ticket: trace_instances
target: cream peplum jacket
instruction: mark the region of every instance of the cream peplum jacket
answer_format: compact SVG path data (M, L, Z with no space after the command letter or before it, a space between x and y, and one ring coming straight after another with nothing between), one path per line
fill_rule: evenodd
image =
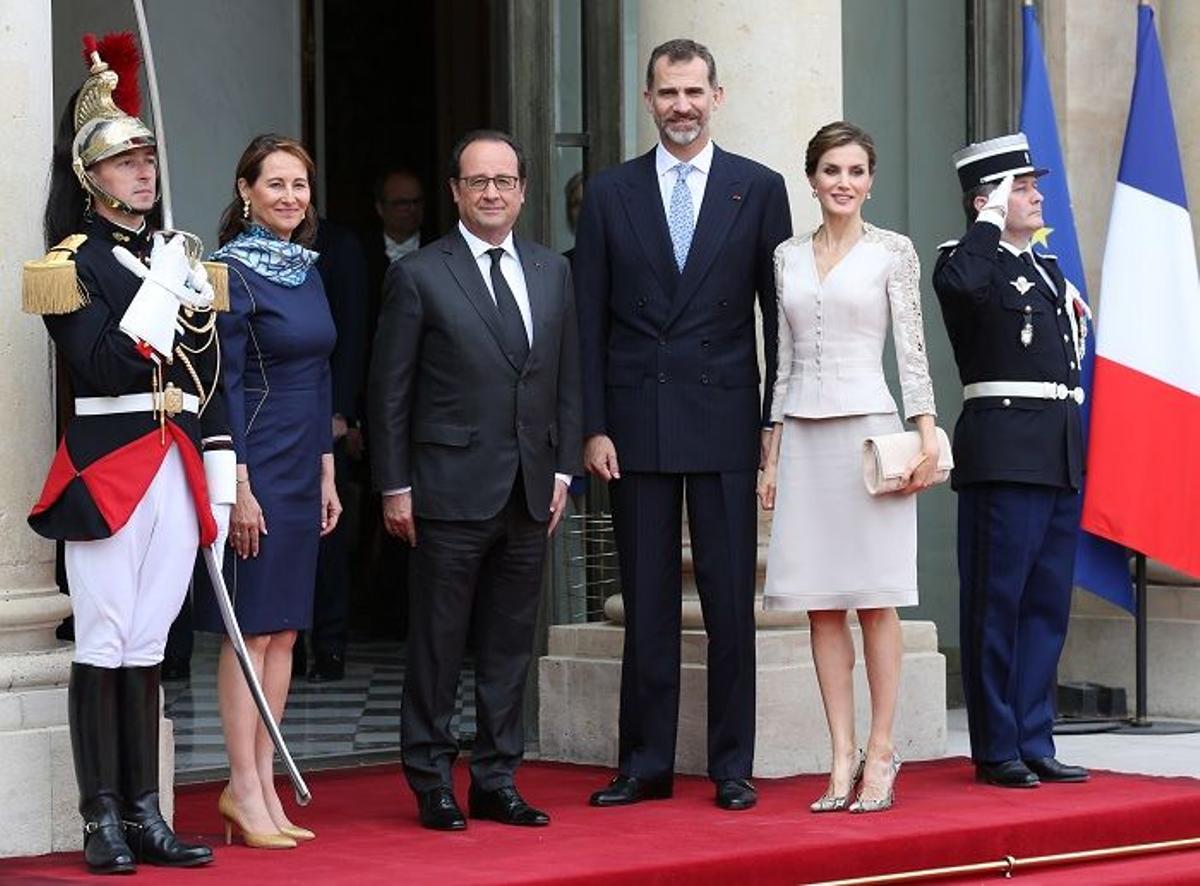
M904 235L864 224L864 235L820 282L813 250L813 232L785 240L774 252L779 318L778 371L770 420L781 423L784 417L817 418L892 412L897 410L882 369L882 354L890 318L894 339L905 418L936 412L924 341L919 284L919 261L911 241Z

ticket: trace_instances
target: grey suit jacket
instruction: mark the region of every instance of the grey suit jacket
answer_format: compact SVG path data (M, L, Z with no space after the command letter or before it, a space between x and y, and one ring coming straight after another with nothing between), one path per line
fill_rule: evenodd
M368 405L373 486L380 491L413 486L414 515L428 519L480 520L495 516L508 500L520 468L530 516L537 521L548 520L555 473L581 473L581 400L577 322L569 265L563 257L535 242L514 238L526 282L532 316L533 344L524 366L512 363L502 347L499 314L465 241L456 230L391 265L384 280L384 302L369 374Z

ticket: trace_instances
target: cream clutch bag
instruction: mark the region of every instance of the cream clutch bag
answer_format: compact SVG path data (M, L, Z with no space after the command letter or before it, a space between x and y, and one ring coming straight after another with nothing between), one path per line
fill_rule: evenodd
M920 454L921 440L919 431L906 431L866 438L863 453L863 477L868 492L873 495L880 495L894 492L902 488L905 469ZM938 463L933 483L941 483L947 480L954 465L949 440L942 428L936 426L935 430L938 446Z

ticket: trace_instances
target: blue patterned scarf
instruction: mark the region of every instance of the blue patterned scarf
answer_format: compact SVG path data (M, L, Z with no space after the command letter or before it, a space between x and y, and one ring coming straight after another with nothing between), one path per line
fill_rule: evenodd
M275 283L288 287L297 287L305 280L309 270L318 259L319 254L296 243L281 239L259 224L253 224L249 229L243 232L213 253L213 259L235 258L252 270Z

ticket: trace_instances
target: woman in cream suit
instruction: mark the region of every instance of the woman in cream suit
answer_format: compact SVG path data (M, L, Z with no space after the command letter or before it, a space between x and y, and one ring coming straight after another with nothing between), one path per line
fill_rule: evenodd
M876 159L872 138L853 124L838 121L821 128L806 147L806 173L823 218L815 232L784 241L775 252L779 313L779 365L772 410L773 438L758 490L763 507L776 510L768 558L765 607L809 611L812 650L832 741L832 765L828 790L811 807L814 812L884 810L891 806L899 760L891 743L903 641L896 607L917 603L915 492L931 484L937 463L933 394L923 339L917 255L908 237L865 224L860 211L870 195ZM890 319L906 416L920 432L922 446L901 493L871 497L862 480L861 453L865 438L903 430L883 373L881 358ZM855 655L847 619L848 609L857 609L862 634L873 717L865 756L856 748L852 674Z

